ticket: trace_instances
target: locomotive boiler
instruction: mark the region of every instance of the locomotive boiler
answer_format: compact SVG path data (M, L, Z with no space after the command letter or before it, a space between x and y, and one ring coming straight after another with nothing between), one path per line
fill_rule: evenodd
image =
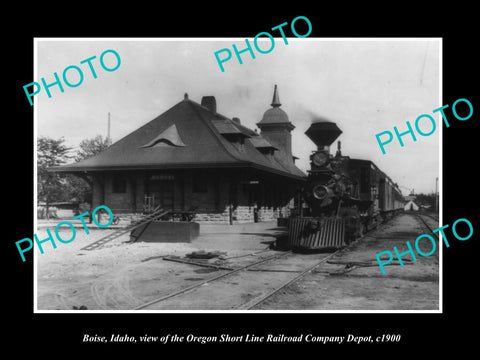
M290 247L311 249L338 248L344 246L360 237L367 231L393 216L397 212L403 209L403 198L397 185L371 161L367 160L355 159L342 155L340 140L335 155L330 153L330 146L343 133L335 123L318 118L305 133L315 144L317 148L311 155L307 181L301 192L301 197L303 201L299 215L291 217L288 222L288 243Z

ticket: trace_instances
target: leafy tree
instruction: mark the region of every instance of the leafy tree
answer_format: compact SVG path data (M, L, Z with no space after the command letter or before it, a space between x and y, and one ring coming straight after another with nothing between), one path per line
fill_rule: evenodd
M64 164L72 158L77 162L87 159L99 153L107 148L111 144L111 140L107 137L103 138L100 134L94 138L82 140L79 145L79 149L74 157L67 154L72 149L64 145L64 141L63 137L57 140L42 136L37 139L37 180L38 200L46 203L46 217L49 218L49 210L51 202L64 201L75 201L79 203L91 203L93 183L91 177L87 176L79 176L71 174L59 174L48 170L48 168Z
M64 138L57 139L59 140L41 136L37 140L37 194L39 201L44 201L46 205L46 217L49 218L49 207L52 202L64 200L65 186L61 176L48 170L48 168L64 164L70 157L67 152L72 149L64 145Z
M97 135L95 138L82 140L79 145L79 149L75 158L76 162L87 159L99 153L107 148L111 145L111 139L108 137L103 138L101 135Z
M66 191L71 199L75 199L79 203L91 203L92 197L93 182L91 177L87 175L77 175L70 174L66 175L67 185ZM96 137L89 139L82 140L79 145L79 149L74 157L75 161L78 162L93 157L110 146L111 142L110 138L97 135Z
M425 194L422 193L414 195L416 196L416 202L420 205L425 205L423 206L430 205L432 210L435 209L436 198L435 194Z
M91 203L92 191L92 187L91 180L87 176L81 177L71 174L65 174L65 195L68 199L65 201L71 201L79 203Z

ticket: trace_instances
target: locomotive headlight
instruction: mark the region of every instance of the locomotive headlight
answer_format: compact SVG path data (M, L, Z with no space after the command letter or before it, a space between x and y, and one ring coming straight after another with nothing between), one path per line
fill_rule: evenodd
M315 185L317 186L313 187L312 192L315 198L319 200L323 200L328 194L328 190L326 186L322 185Z
M328 160L329 157L327 153L320 151L313 155L312 160L313 164L320 167L321 166L323 166L327 164Z

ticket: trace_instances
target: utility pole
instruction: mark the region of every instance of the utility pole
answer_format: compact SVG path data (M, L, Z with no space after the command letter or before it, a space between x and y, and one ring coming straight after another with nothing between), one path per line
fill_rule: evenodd
M435 198L435 209L437 213L439 210L439 201L438 184L438 177L436 177L436 181Z
M111 125L110 120L110 112L108 112L108 128L107 135L107 139L110 140L110 123Z

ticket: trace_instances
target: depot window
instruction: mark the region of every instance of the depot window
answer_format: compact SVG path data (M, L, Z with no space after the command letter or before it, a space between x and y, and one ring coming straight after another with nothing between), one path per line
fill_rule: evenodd
M199 175L201 176L198 176L194 177L193 182L193 192L196 193L204 193L208 192L207 179L205 176Z
M120 176L115 176L112 180L112 193L126 193L126 180L124 177Z

